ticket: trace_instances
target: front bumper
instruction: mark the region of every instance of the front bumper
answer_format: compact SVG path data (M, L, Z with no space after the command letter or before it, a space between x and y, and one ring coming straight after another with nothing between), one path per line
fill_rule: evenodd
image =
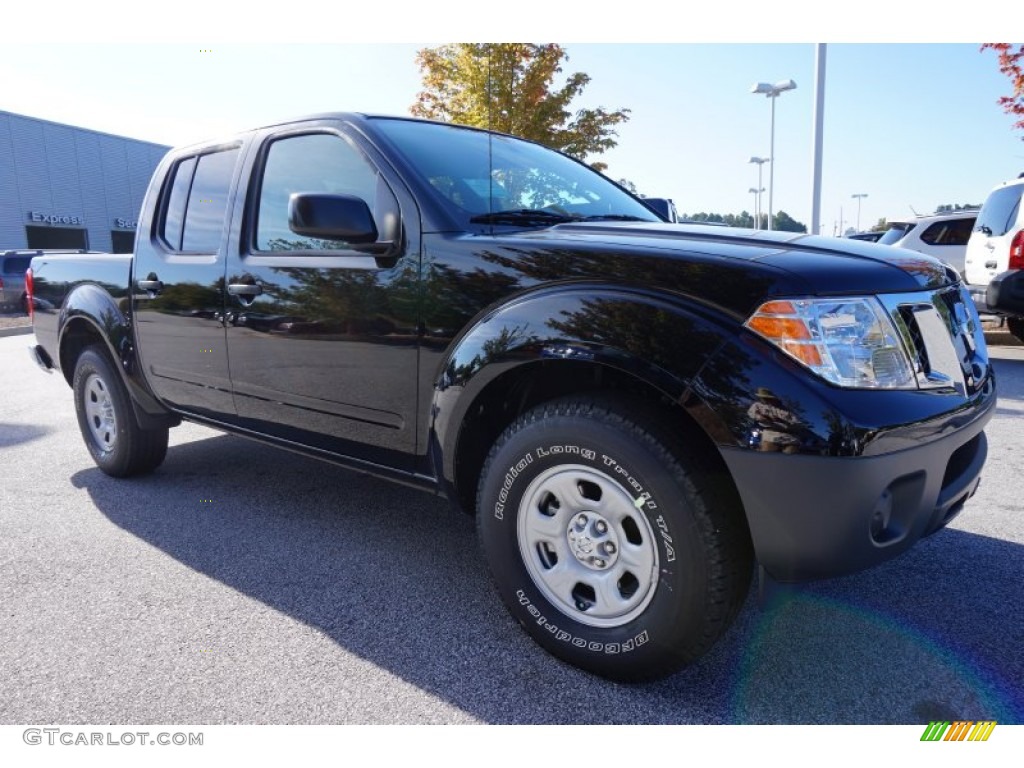
M745 508L757 557L770 576L781 582L808 581L856 572L891 559L951 521L977 489L988 445L983 430L993 413L996 401L994 386L989 385L987 394L972 403L969 417L945 418L909 427L919 436L932 432L932 438L902 450L873 456L835 457L752 451L742 448L722 448L722 455L735 481Z

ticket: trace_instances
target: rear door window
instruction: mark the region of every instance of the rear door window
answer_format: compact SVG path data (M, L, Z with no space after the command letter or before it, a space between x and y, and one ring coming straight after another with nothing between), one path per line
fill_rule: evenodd
M967 244L974 227L975 218L958 219L936 222L925 229L920 235L920 239L930 245L947 246L962 246Z
M994 236L1003 236L1014 226L1017 218L1021 196L1024 191L1024 185L1017 184L993 191L986 200L980 212L976 222L975 229L980 230L987 228L987 234Z
M212 253L219 250L233 174L239 153L238 147L186 159L177 165L165 204L161 237L173 251Z

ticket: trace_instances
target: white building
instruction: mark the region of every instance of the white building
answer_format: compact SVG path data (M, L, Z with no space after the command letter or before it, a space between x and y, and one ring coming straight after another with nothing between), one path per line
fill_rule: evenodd
M0 111L0 252L10 249L65 248L120 252L132 252L138 214L151 174L170 147Z

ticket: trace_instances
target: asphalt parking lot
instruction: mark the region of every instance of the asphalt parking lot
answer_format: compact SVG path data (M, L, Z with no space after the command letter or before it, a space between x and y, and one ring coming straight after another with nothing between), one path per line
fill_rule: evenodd
M644 686L613 685L562 664L534 645L506 614L487 580L472 521L425 494L189 424L173 430L167 461L153 476L129 481L112 480L95 468L79 436L70 391L61 377L40 373L24 350L30 336L0 337L0 682L0 723L828 723L918 723L946 719L1024 723L1024 524L1020 488L1024 435L1024 346L994 346L1001 403L988 430L990 453L981 489L952 525L893 562L862 574L790 590L763 604L752 594L729 634L705 659L667 680Z

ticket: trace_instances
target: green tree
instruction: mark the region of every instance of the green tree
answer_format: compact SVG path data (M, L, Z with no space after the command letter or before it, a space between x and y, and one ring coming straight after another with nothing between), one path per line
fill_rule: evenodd
M783 211L778 211L773 218L773 228L777 231L802 232L806 234L807 230L806 225L795 220Z
M982 51L988 49L997 52L1000 71L1010 79L1012 86L1012 95L998 98L998 103L1003 107L1005 112L1017 118L1014 127L1024 131L1024 45L1004 43L986 43L981 46Z
M937 206L935 212L936 214L951 213L967 210L980 209L980 204L968 204L964 205L958 204L946 204Z
M416 59L425 85L410 110L414 116L492 129L536 141L581 160L603 153L617 144L615 126L629 119L629 109L607 110L603 107L571 111L570 105L590 81L589 75L579 72L569 75L559 88L554 82L568 56L558 44L492 43L485 44L457 43L419 50ZM603 162L591 162L591 166L602 172L607 166Z
M633 194L637 196L642 196L634 183L628 179L624 178L620 178L617 183L621 186L626 189Z
M743 228L753 228L755 221L755 217L746 210L738 214L722 214L702 212L694 214L680 214L680 219L695 222L702 222L721 223L731 226ZM774 229L778 231L807 232L806 225L793 219L783 211L779 211L773 216ZM767 222L767 214L762 214L761 228L766 228Z

